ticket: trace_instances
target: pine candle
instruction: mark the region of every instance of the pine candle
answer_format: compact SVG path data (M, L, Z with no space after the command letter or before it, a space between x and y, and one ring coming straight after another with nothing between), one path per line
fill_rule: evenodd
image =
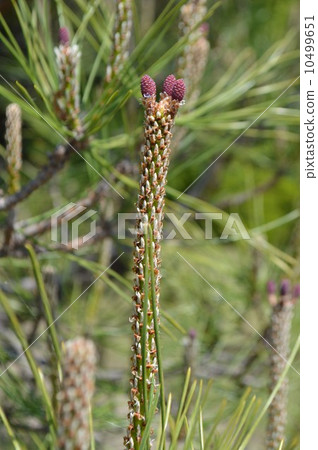
M158 371L157 348L155 330L155 319L159 320L160 272L161 260L160 256L165 198L165 188L171 152L170 145L173 127L176 115L185 95L185 85L182 79L176 80L174 75L169 75L165 81L159 102L156 101L156 83L146 74L141 80L142 103L145 110L144 135L145 141L141 151L140 180L139 192L137 204L136 239L134 243L134 266L133 270L135 274L134 289L134 313L131 319L134 336L132 361L131 396L129 403L129 420L128 433L124 440L127 449L138 449L141 441L146 424L146 405L145 398L152 390L153 394L158 386L157 375ZM147 249L151 246L153 257L155 292L155 299L152 298L150 281L148 288L145 283L146 262L145 257L146 244L144 239L148 239ZM142 351L142 334L144 325L146 328L144 348ZM146 309L148 317L143 317ZM152 233L146 232L149 226ZM147 259L148 269L151 265Z

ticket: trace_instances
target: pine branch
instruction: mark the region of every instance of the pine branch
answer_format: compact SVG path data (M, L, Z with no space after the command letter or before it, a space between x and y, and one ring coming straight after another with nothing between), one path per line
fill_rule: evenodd
M11 195L4 197L0 198L0 211L9 210L17 204L29 197L33 192L46 183L63 168L65 164L70 157L72 148L69 146L59 145L49 156L49 162L41 169L36 177L24 186L17 192Z

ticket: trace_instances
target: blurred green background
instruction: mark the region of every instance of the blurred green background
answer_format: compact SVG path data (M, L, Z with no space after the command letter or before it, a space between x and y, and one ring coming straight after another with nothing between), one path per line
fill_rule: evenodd
M248 385L261 401L268 397L269 348L251 327L180 257L179 253L235 308L263 335L271 319L266 290L266 281L288 278L295 284L298 279L299 248L298 81L298 2L294 1L222 1L209 19L209 40L211 48L199 98L195 105L185 105L176 122L175 134L183 130L182 138L173 149L168 181L166 211L174 212L178 218L185 212L193 214L185 226L193 239L184 241L178 233L174 240L164 240L162 248L162 280L161 307L166 316L162 316L162 343L167 392L173 392L173 411L177 404L183 382L189 330L195 330L194 374L206 381L212 378L213 383L204 412L204 425L210 425L222 401L226 400L224 424ZM133 212L137 194L139 150L142 140L143 111L139 103L138 78L148 72L159 82L175 70L179 49L168 52L179 39L177 11L164 33L154 32L141 59L132 63L134 68L131 78L118 81L119 99L132 89L131 97L91 139L85 158L125 196L124 200L111 191L104 200L94 206L99 221L104 214L113 222L114 235L93 246L88 245L75 252L50 250L39 253L40 267L53 272L54 315L58 315L124 250L123 255L99 282L87 291L57 323L59 337L64 340L83 334L91 337L97 345L99 356L97 383L93 412L97 448L120 449L126 424L129 379L131 332L128 320L131 313L132 275L132 237L121 241L116 236L117 212ZM75 155L60 173L16 208L17 220L37 218L85 196L101 179L80 157ZM21 383L20 377L25 369L22 357L12 370L0 379L1 401L19 436L28 441L31 428L46 432L40 399L34 395L32 383ZM0 284L9 290L11 301L25 329L30 332L37 313L38 298L28 257L13 256L0 258ZM22 183L32 179L50 151L62 140L34 111L23 110L23 158ZM216 208L239 215L251 236L250 240L219 240L226 219L214 225L212 240L204 240L204 222L192 220L195 212L215 212ZM134 2L135 27L132 48L142 39L166 5L166 1L143 0ZM18 80L28 91L41 111L44 106L30 79L2 43L0 53L1 74L13 84ZM298 449L299 407L299 375L291 369L289 373L290 386L286 448ZM99 47L89 40L91 34L100 45L101 36L91 19L80 41L82 48L81 82L82 95ZM4 133L5 107L15 99L13 91L0 79L1 144L0 187L5 193L7 179L4 157ZM3 312L1 312L1 359L4 366L16 357L20 350ZM1 1L0 9L22 48L27 49L24 38L10 1ZM80 24L85 4L69 1L67 5L67 23L73 35ZM94 105L98 98L110 46L106 42L106 48L96 75L88 104ZM98 11L108 25L105 35L112 30L113 2L99 1ZM248 449L264 449L266 420L262 420ZM55 6L51 1L49 21L53 43L57 46L58 17ZM40 339L32 349L45 374L45 340ZM48 233L30 242L48 249L52 243ZM128 176L118 176L114 169L122 160L130 167ZM295 342L299 327L298 305L293 322L291 345ZM1 429L2 448L10 448L5 431ZM201 176L202 172L230 145L229 149ZM4 227L6 214L1 213L0 218ZM165 234L172 228L167 220ZM40 322L36 335L44 328Z

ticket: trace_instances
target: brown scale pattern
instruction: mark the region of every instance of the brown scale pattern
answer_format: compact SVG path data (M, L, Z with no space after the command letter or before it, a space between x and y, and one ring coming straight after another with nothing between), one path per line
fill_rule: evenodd
M133 298L135 311L131 319L134 336L132 363L131 396L129 404L130 411L128 415L129 421L128 433L124 440L127 449L136 449L141 441L142 431L146 425L144 414L143 379L141 343L141 335L144 324L143 309L144 301L148 301L148 308L146 344L146 366L147 386L149 390L152 384L157 385L157 354L153 314L150 292L151 286L149 281L149 299L144 298L145 276L145 225L150 224L154 240L148 244L153 246L153 252L155 279L157 318L159 315L160 267L161 263L160 250L164 214L163 210L165 201L165 186L167 179L167 174L170 158L170 144L175 116L180 105L179 101L173 99L166 94L160 94L160 101L156 102L155 95L143 98L143 105L145 109L145 143L141 151L140 186L137 207L138 216L136 222L136 239L134 243L134 265L133 270L135 274L134 290L135 294Z

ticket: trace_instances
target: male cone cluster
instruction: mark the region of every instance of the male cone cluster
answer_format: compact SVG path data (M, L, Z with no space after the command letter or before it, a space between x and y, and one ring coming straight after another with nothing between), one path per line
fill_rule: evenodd
M276 297L276 287L274 281L269 281L267 286L269 303L272 307L272 312L270 334L271 345L275 350L271 351L270 362L270 374L271 378L270 391L274 389L282 374L285 368L289 354L290 332L295 304L299 296L299 284L294 287L293 293L290 292L290 285L289 280L283 280L280 287L280 295ZM280 387L269 408L269 417L267 431L267 444L266 448L269 450L275 450L279 448L282 441L285 437L285 429L287 421L288 385L288 379L285 378Z
M78 45L70 43L70 38L68 29L64 27L59 30L60 45L54 49L55 51L59 80L59 89L55 94L54 101L56 112L58 116L65 124L69 132L71 132L74 139L78 140L83 137L83 127L79 116L80 112L80 105L79 88L78 73L81 54Z
M81 337L65 342L65 351L63 369L63 381L61 389L58 395L59 410L58 429L58 449L63 450L88 450L90 446L89 413L90 404L94 389L94 382L96 358L96 352L93 342Z
M113 46L109 61L106 68L106 80L109 84L115 76L123 69L124 65L128 58L129 43L132 32L132 0L117 0L116 5L114 36Z
M7 169L10 177L9 181L8 192L12 194L20 189L20 171L22 164L22 135L21 131L22 127L21 110L18 104L11 103L6 109L6 121L5 123L6 131L5 135L6 145Z
M181 7L181 15L179 25L182 38L186 38L186 44L181 55L178 60L178 65L177 74L185 80L187 87L187 103L191 104L196 101L200 93L200 87L202 78L207 64L210 47L208 39L209 27L208 23L201 23L207 12L207 0L190 0Z

